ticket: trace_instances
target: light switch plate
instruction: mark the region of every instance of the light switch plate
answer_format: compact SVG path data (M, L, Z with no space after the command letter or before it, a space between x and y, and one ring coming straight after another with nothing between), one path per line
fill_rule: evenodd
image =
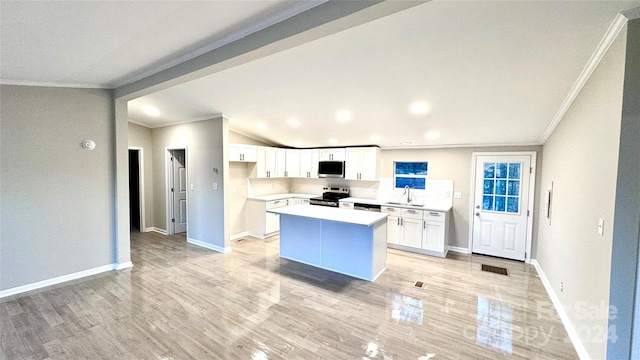
M598 234L602 236L604 232L604 219L600 218L598 224Z
M218 189L218 183L213 183L213 189L217 191Z
M461 199L462 197L462 193L460 192L454 192L454 198L457 199Z
M194 189L194 184L190 184L190 190L193 191Z

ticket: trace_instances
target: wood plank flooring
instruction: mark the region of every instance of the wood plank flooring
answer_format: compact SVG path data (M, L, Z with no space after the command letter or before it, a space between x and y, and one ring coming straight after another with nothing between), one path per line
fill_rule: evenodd
M184 235L164 236L153 233L133 233L131 241L133 269L110 272L0 300L0 359L386 359L574 359L578 358L534 268L529 265L486 257L451 253L444 259L392 250L388 251L387 270L373 283L278 258L278 237L263 240L247 238L232 243L233 253L224 255L186 243ZM481 264L507 267L509 276L480 271ZM415 281L424 281L424 288L414 287Z

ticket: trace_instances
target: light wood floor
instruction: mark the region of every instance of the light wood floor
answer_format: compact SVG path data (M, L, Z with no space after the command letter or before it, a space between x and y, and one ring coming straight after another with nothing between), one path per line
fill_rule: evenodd
M89 358L94 359L410 359L577 359L576 354L534 268L529 265L486 257L451 254L445 260L389 249L386 272L372 283L278 258L278 237L265 240L245 239L232 243L233 252L225 255L187 244L184 236L133 233L131 247L134 268L107 273L0 300L1 359ZM481 271L481 263L508 267L509 277ZM415 281L425 281L425 288L414 288Z

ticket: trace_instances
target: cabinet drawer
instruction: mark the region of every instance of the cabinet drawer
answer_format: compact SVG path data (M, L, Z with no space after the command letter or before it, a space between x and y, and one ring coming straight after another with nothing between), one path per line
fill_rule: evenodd
M423 211L421 210L407 209L402 209L402 217L404 218L408 218L422 220L423 218Z
M444 212L432 211L424 211L425 216L425 220L443 222L445 221L446 214Z
M266 202L266 208L267 210L281 207L286 206L286 200L273 200L275 201L270 201Z
M382 206L381 208L381 212L393 214L398 214L398 217L401 213L402 208L390 207L386 206Z
M353 209L354 207L354 203L342 202L340 202L339 205L340 208L349 209Z

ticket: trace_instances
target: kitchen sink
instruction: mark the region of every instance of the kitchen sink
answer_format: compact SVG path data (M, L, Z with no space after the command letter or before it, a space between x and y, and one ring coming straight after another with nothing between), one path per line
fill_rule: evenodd
M389 205L406 206L410 207L414 207L419 208L424 207L425 204L406 203L398 202L388 202L385 204Z

